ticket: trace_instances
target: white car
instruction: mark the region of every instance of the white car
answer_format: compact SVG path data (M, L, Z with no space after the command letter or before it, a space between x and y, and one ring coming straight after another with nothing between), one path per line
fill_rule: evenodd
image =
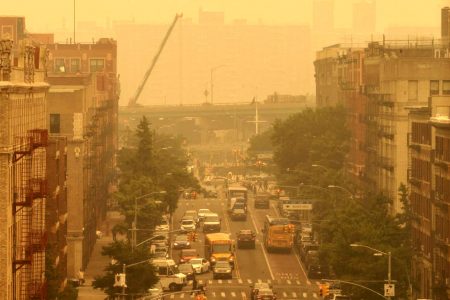
M196 224L194 220L192 219L183 219L182 221L181 219L181 224L180 229L184 231L195 231L196 229Z
M197 214L200 221L203 221L204 220L206 215L213 213L208 209L199 209Z
M192 266L195 271L196 274L199 274L204 273L209 271L210 267L210 263L207 259L203 258L192 258L189 262Z

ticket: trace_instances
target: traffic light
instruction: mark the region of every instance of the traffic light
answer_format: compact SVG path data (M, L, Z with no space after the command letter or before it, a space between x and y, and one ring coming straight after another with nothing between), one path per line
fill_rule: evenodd
M320 284L319 289L319 295L322 297L329 295L329 284L327 283L323 284Z
M115 280L114 287L127 287L126 284L126 274L124 273L119 273L115 274Z
M195 242L197 238L197 234L198 233L194 232L192 234L192 241Z

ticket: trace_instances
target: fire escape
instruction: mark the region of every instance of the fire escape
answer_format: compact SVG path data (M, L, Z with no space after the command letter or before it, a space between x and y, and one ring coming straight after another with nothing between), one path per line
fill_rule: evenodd
M20 136L16 136L14 140L12 174L13 172L12 185L13 194L12 205L12 285L13 299L23 300L27 299L40 300L46 299L45 262L45 250L47 239L45 228L45 202L47 195L46 166L45 149L48 143L48 133L46 129L33 129ZM24 82L29 83L34 82L35 57L39 55L39 50L31 46L26 46L24 57ZM22 117L24 124L30 124L35 116L31 114Z

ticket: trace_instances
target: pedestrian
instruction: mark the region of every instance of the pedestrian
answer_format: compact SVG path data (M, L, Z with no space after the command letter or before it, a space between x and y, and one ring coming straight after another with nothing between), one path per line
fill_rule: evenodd
M83 285L85 281L84 277L84 273L81 268L78 273L78 278L80 286L81 285Z
M198 284L195 273L193 273L193 281L192 290L196 290L198 286Z

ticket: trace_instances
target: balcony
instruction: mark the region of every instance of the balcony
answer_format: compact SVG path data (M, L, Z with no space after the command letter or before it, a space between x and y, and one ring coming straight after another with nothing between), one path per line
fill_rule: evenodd
M395 135L395 129L390 126L379 126L378 129L378 135L379 137L383 137L388 139L393 140Z
M407 143L409 148L414 150L418 152L420 152L421 148L421 145L415 141L413 141L412 134L413 133L408 133L407 138Z
M450 239L447 237L442 237L444 236L440 233L435 232L434 237L435 243L436 241L437 246L445 248L450 247Z
M394 164L391 158L383 156L379 156L378 159L378 165L379 167L384 169L390 172L393 172L394 170Z

